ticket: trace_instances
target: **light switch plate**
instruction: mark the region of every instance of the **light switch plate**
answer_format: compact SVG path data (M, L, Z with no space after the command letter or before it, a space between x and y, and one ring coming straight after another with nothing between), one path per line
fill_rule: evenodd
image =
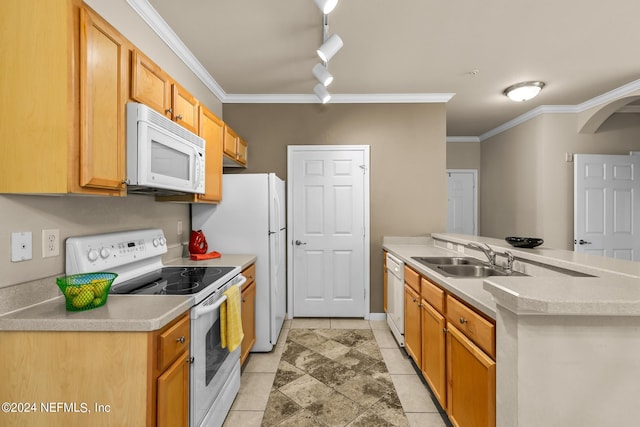
M11 232L11 262L17 262L24 261L32 259L32 232Z

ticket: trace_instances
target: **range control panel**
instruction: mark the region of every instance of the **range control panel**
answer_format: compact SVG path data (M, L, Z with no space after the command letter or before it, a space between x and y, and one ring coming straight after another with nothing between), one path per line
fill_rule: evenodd
M142 261L159 257L167 252L167 243L163 231L159 229L143 229L130 231L109 233L68 238L66 242L66 275L89 272L104 271L117 271L122 267L133 265Z

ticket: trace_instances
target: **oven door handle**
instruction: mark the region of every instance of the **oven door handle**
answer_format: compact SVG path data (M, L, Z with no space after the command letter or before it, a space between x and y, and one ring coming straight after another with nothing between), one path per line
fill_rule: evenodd
M219 308L221 304L227 300L226 295L223 295L219 300L214 303L210 305L206 305L202 304L195 307L193 317L195 320L201 316L211 312ZM246 281L248 281L246 277L240 274L233 279L234 281L238 281L232 284L241 288Z

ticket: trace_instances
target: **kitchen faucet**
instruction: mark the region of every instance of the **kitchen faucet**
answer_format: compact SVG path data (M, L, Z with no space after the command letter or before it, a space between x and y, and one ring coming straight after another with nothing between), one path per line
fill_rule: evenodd
M491 267L495 267L496 263L496 254L494 251L488 244L484 243L478 243L473 242L469 243L469 246L481 250L487 257L489 261Z

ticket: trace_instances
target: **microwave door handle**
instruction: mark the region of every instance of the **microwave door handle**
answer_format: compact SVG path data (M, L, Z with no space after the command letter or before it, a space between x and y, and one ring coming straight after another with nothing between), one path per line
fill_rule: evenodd
M219 308L227 299L226 295L223 295L219 300L212 304L204 306L202 304L195 307L194 311L193 318L196 319ZM241 288L243 284L247 281L246 277L240 275L241 280L233 284Z

